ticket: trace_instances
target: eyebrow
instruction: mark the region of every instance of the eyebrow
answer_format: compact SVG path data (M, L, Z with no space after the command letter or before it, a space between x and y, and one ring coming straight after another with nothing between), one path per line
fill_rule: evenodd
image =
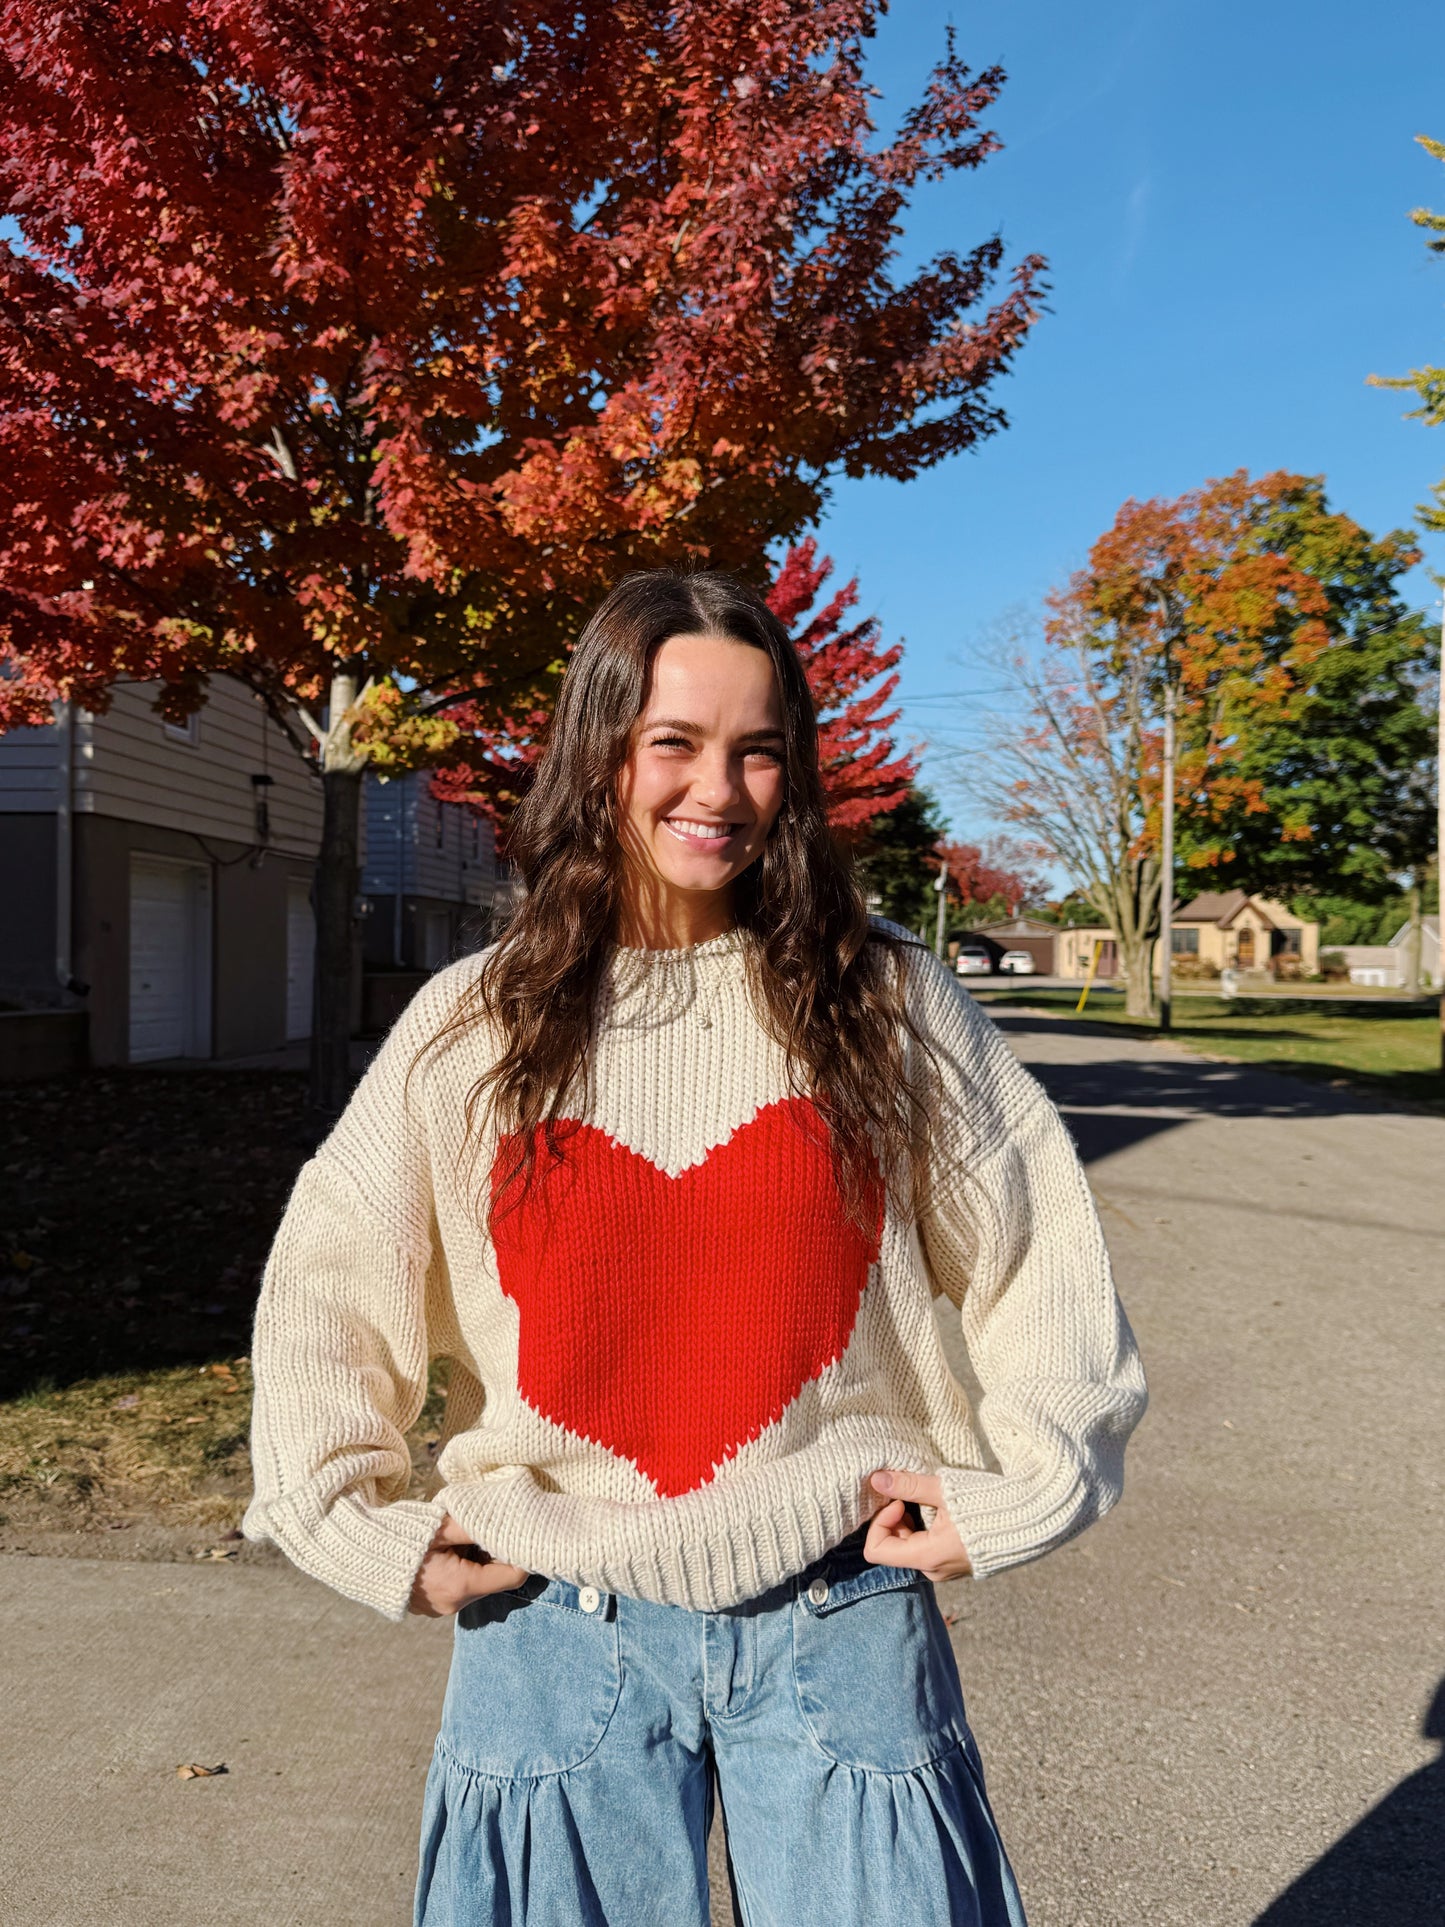
M681 719L662 718L647 720L643 725L644 730L669 729L692 735L705 735L705 729L697 723ZM743 733L737 740L748 741L767 739L784 740L785 733L781 727L767 727Z

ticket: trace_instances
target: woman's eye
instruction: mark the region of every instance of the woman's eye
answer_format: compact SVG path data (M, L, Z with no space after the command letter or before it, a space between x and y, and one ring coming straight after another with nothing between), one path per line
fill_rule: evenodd
M685 750L690 749L691 745L686 739L675 735L652 739L650 746L654 748L676 748Z
M784 760L782 752L776 749L762 746L757 746L746 751L748 758L760 758L774 766L780 766Z

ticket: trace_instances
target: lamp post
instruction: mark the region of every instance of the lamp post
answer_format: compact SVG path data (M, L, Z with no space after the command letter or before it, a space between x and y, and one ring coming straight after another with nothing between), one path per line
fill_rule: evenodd
M1163 698L1163 765L1160 924L1161 961L1160 972L1160 1032L1167 1033L1171 1030L1172 1008L1172 914L1174 850L1175 689L1175 684L1166 657L1166 676Z
M941 861L939 874L934 886L938 896L935 936L935 955L941 960L944 956L945 940L946 887L948 874L946 861Z

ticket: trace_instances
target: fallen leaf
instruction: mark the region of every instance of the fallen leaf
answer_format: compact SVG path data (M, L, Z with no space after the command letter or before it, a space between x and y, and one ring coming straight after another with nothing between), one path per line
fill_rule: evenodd
M139 1405L140 1401L139 1395L132 1393L117 1398L113 1403L113 1409L120 1410L128 1410L133 1409Z
M228 1773L228 1766L224 1763L209 1765L194 1763L183 1763L176 1767L176 1778L183 1780L221 1776Z

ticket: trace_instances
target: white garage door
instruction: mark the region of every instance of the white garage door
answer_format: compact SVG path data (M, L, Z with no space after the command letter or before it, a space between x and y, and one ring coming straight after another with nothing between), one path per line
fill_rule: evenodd
M308 883L292 879L288 883L287 906L287 980L286 1035L289 1041L309 1038L312 1031L313 985L315 930Z
M200 866L133 858L130 876L130 976L129 1055L131 1063L210 1054L209 957L210 892L208 871Z

